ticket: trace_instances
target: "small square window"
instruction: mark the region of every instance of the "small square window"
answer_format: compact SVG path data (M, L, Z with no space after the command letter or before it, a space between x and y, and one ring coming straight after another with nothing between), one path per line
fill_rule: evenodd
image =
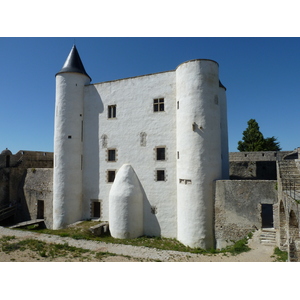
M154 112L157 112L164 111L164 98L156 98L158 99L154 99L153 102L153 108Z
M108 118L116 118L116 105L109 105L108 108Z
M157 170L156 173L156 177L157 181L165 181L165 170Z
M156 148L156 160L165 160L165 148L163 147L160 147Z
M110 183L114 182L115 176L116 175L116 171L114 170L108 170L107 173L107 181Z
M116 160L116 149L108 149L108 161L113 162L117 161Z

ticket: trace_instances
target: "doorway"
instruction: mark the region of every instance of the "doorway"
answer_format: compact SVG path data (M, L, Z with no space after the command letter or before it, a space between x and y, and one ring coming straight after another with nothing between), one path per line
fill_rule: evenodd
M93 202L93 216L91 217L96 218L100 218L101 212L101 207L100 202Z
M261 204L261 214L262 224L262 228L272 228L274 227L273 214L273 205L271 204Z
M38 200L37 203L37 219L44 219L44 201L42 200Z

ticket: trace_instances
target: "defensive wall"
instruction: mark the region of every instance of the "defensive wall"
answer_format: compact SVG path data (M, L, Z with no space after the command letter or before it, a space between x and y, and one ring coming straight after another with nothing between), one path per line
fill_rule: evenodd
M47 152L29 151L21 150L15 154L13 154L8 149L1 151L0 158L0 209L11 206L16 206L16 213L14 217L14 222L18 222L31 219L24 193L24 183L28 170L33 170L37 168L53 168L53 152Z
M259 152L233 152L229 153L230 169L230 179L267 180L277 180L277 172L276 161L280 161L292 152L290 151L263 151Z

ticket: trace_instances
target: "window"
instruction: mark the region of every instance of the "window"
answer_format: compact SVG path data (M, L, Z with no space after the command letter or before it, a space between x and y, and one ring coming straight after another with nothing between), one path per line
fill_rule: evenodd
M108 108L108 118L116 118L116 105L109 105Z
M110 183L114 182L116 171L114 170L108 170L107 173L107 182Z
M156 160L165 160L165 147L157 147L156 150Z
M192 184L192 181L189 179L179 179L179 183L182 184Z
M154 99L153 102L153 108L154 112L157 112L164 111L164 98L156 98L158 99Z
M108 157L108 161L111 162L115 162L116 160L116 149L108 149L107 153Z
M165 170L156 170L156 180L159 181L165 181Z

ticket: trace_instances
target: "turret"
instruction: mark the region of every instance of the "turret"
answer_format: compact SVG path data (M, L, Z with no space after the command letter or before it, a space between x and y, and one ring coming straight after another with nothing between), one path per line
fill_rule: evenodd
M62 228L81 219L82 215L82 195L83 139L83 110L84 86L89 84L91 79L85 70L75 45L74 45L62 68L56 75L56 98L55 117L54 140L54 167L53 190L53 229L57 229Z
M176 70L176 88L177 112L176 116L177 130L177 219L178 223L177 234L177 239L187 246L194 247L198 247L206 249L214 247L213 220L214 192L214 181L222 178L221 143L220 113L219 98L219 82L218 65L215 61L209 60L194 60L181 64Z

